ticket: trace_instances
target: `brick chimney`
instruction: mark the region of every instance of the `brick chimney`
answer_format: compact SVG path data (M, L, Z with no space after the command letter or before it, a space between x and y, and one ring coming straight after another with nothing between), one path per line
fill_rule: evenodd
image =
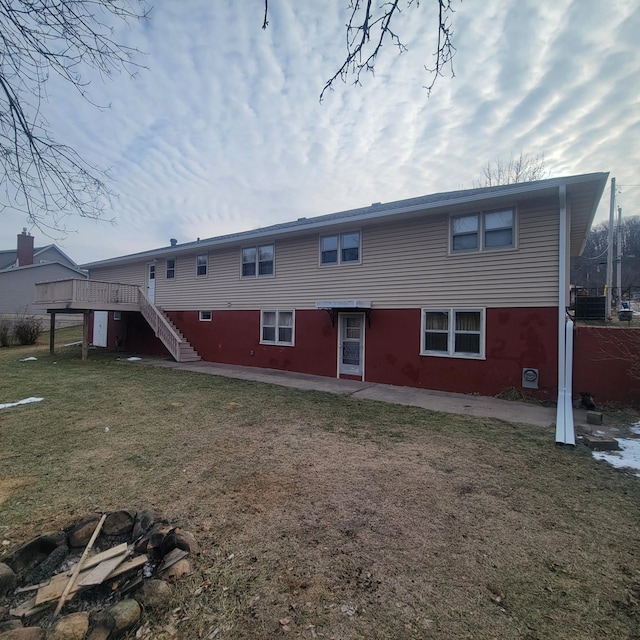
M27 229L24 227L22 233L17 235L17 266L23 266L32 265L34 261L34 237L27 233Z

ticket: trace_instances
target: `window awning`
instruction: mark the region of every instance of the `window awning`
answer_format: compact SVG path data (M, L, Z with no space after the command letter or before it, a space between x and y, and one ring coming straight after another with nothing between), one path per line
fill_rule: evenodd
M371 327L371 308L372 304L370 300L342 299L332 299L328 300L320 300L315 302L316 309L323 309L327 311L331 319L332 326L335 326L338 313L353 312L364 312L367 319L368 326Z

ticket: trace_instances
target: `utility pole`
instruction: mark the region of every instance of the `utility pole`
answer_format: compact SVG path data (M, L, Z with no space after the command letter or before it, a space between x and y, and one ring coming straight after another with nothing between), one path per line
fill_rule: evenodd
M617 308L618 312L621 308L622 290L621 263L622 265L622 208L618 206L618 219L616 239L616 252L617 270L616 268L617 276L616 280L617 294L617 302L618 300Z
M615 191L616 179L612 176L611 181L610 210L608 234L607 266L605 291L606 319L611 321L611 309L613 270L613 238L615 211Z

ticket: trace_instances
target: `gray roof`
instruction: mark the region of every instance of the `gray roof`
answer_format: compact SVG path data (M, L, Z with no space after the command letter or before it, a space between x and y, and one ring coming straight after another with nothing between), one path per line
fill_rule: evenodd
M498 201L509 199L513 201L536 197L556 195L560 186L565 185L567 189L590 185L584 218L588 222L585 229L579 230L585 241L609 173L592 173L530 182L443 192L384 203L375 203L369 206L286 222L248 231L239 232L142 252L85 264L80 267L86 268L158 257L162 255L171 255L211 247L290 234L311 229L404 215L426 215L457 207L466 207L472 210L474 206L500 206Z

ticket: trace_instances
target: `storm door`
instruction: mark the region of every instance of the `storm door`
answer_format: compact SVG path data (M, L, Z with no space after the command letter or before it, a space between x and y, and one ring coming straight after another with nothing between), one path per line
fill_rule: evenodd
M364 314L358 313L356 314L340 314L339 331L339 374L353 375L362 377L363 371L364 337Z

